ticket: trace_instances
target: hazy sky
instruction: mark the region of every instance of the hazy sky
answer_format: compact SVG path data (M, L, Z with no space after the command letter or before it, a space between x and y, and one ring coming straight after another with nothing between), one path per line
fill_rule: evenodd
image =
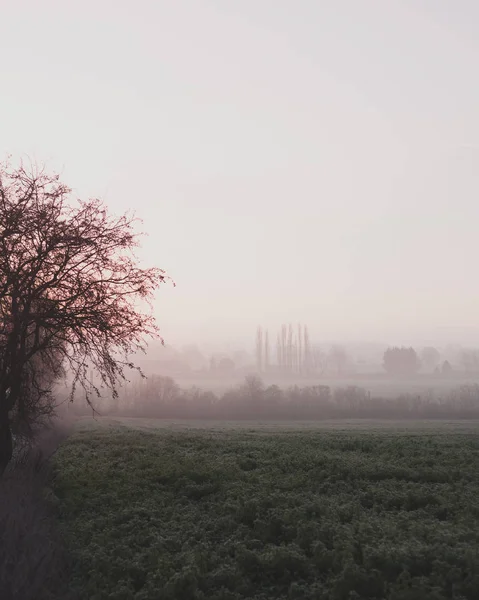
M283 321L308 322L314 339L375 339L401 343L479 340L479 77L479 2L472 0L87 0L0 0L0 50L2 59L0 105L0 154L29 155L59 171L78 196L102 196L116 213L134 207L148 233L141 254L149 263L167 269L178 285L160 292L155 308L168 343L209 340L252 343L257 323L276 329Z

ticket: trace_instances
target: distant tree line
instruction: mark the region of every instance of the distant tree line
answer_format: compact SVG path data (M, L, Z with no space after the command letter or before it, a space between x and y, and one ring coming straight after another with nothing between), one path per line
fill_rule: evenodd
M272 359L269 331L261 327L257 327L255 343L256 374L287 374L296 376L351 375L354 371L354 362L343 347L339 345L332 345L327 353L317 344L312 344L307 326L298 324L296 328L291 325L283 324L276 336L276 360ZM394 346L386 349L383 356L382 368L386 373L396 376L412 376L420 371L437 374L448 375L454 370L449 360L443 360L439 351L433 347L424 347L419 355L414 348ZM479 373L479 350L462 350L456 358L462 370L468 373Z
M338 345L333 345L327 354L317 345L312 345L307 325L298 324L296 328L291 324L283 324L276 336L276 361L272 360L269 331L261 326L257 328L255 345L256 365L256 372L260 374L277 373L293 375L323 375L327 372L333 372L339 375L343 374L346 370L350 360L344 348Z
M407 376L413 375L419 371L423 365L427 371L433 371L437 374L449 375L452 371L450 363L446 360L439 366L441 356L437 349L431 347L427 347L423 349L421 360L413 347L390 347L385 351L383 359L383 367L386 372L392 375Z
M356 386L332 388L326 385L300 386L295 385L284 388L275 385L265 386L260 378L254 375L246 377L244 382L220 395L196 387L182 388L170 377L154 376L123 386L117 398L110 397L96 407L100 414L136 417L196 419L238 419L299 420L337 418L382 418L387 419L448 418L462 419L469 418L479 418L479 384L463 385L451 391L436 395L431 391L421 394L402 394L393 399L373 396L366 389ZM83 404L66 405L76 414L86 414Z
M479 373L479 350L458 348L446 348L443 355L436 347L428 346L418 350L411 347L392 346L384 350L379 347L373 354L336 344L330 345L313 343L307 325L296 326L283 324L275 335L262 326L256 329L254 356L243 350L203 354L195 344L177 350L170 346L149 350L145 362L139 357L140 364L145 370L180 379L226 379L255 373L266 378L288 379L292 380L328 377L348 377L359 374L377 375L381 373L396 377L411 377L417 374L447 377L453 373L471 375Z

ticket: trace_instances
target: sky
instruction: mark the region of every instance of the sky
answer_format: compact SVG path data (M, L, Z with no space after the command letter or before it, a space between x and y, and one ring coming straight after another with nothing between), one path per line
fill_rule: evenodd
M0 52L2 59L0 102L0 156L29 157L57 172L74 191L74 197L101 197L115 215L133 209L142 220L146 236L139 254L145 265L165 268L178 285L161 288L153 307L166 342L253 346L257 324L276 332L282 322L308 323L312 338L342 341L377 340L389 343L479 343L479 275L478 271L479 191L479 3L472 0L115 0L0 0Z

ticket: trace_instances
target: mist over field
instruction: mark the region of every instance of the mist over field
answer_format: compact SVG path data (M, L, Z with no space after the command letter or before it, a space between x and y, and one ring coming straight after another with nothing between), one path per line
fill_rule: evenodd
M479 210L479 2L471 0L171 0L0 1L2 72L0 110L0 600L478 600L479 586L479 285L477 258Z

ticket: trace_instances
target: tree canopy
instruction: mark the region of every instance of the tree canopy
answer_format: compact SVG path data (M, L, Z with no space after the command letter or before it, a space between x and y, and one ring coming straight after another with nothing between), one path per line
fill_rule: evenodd
M385 351L383 361L383 367L388 373L396 375L410 375L415 373L420 369L421 364L416 352L412 347L392 347L394 348L389 348Z

